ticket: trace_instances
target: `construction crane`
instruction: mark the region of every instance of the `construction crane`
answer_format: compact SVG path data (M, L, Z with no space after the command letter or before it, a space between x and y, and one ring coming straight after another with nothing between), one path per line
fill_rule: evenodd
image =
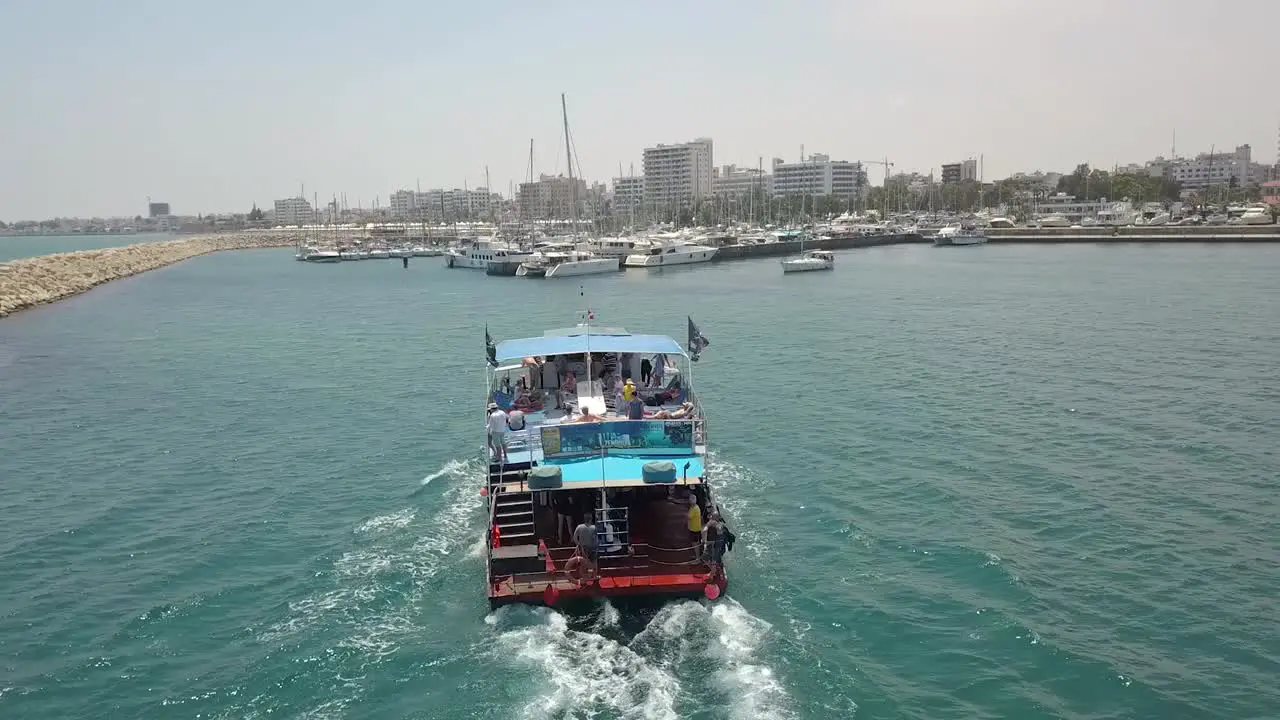
M885 190L884 199L884 216L881 220L887 220L889 207L889 199L888 195L890 170L895 165L886 158L882 160L858 161L864 164L874 164L881 165L884 169L884 186Z

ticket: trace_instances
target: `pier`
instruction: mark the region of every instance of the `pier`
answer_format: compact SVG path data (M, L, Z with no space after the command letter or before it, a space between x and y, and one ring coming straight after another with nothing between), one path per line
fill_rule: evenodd
M1280 225L1242 225L1196 226L1168 225L1146 226L1113 226L1037 228L1033 227L989 228L985 230L990 243L1154 243L1177 242L1280 242Z
M84 292L104 283L173 264L194 257L219 251L289 246L294 245L294 237L290 233L265 231L220 235L196 236L163 242L143 243L122 247L80 251L25 258L0 264L0 317L42 304L49 303Z

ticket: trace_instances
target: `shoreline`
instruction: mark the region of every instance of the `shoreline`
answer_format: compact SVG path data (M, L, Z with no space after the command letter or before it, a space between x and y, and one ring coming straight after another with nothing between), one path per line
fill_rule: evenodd
M202 235L157 242L140 243L119 247L77 251L24 258L0 264L0 318L37 306L51 303L83 293L99 285L177 263L195 257L225 250L288 247L294 245L295 235L283 232L259 232L219 235Z
M296 231L255 231L191 236L162 241L138 243L126 246L68 252L19 259L0 264L0 318L87 292L96 286L216 252L293 246L297 239ZM996 244L1045 244L1068 243L1118 244L1147 243L1235 243L1258 244L1280 242L1280 225L1256 226L1184 227L1176 226L1104 228L987 228L989 242ZM832 238L811 243L826 250L883 245L932 243L931 237L914 234L866 237ZM775 246L727 246L721 248L721 261L787 254L799 249L798 243L780 243Z

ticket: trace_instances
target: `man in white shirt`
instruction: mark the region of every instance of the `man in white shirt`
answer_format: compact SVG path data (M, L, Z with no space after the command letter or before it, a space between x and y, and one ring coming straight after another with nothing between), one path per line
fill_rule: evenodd
M493 454L493 459L498 462L503 462L505 458L505 450L503 442L504 435L508 428L507 422L508 418L507 413L495 404L490 404L487 422L489 447Z

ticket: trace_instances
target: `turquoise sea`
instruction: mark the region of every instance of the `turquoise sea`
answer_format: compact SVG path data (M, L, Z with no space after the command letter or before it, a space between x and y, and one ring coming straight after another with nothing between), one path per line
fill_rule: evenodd
M0 262L50 254L122 246L133 244L173 239L175 235L167 233L128 234L87 234L28 236L0 236Z
M892 247L840 253L835 272L783 276L775 259L593 277L580 283L500 278L445 268L438 258L309 266L285 249L207 255L0 321L0 718L1275 718L1280 711L1280 502L1280 383L1280 246L1081 246ZM713 478L740 543L729 556L730 589L721 602L677 602L645 614L604 604L585 617L523 607L490 613L484 600L479 456L484 324L501 340L571 323L588 303L601 322L681 337L689 313L712 342L694 376L712 418Z

